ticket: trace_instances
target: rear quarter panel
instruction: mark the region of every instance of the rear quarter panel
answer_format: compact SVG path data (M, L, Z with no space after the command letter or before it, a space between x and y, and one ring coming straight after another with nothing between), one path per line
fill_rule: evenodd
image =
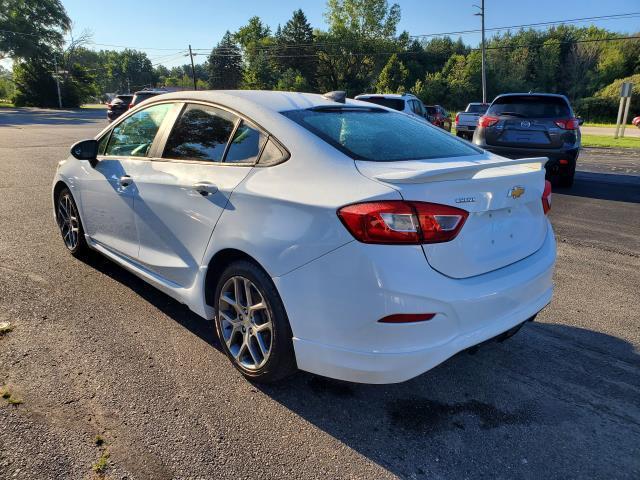
M287 132L276 137L290 150L291 156L284 164L268 167L254 167L244 180L235 190L213 233L204 262L205 266L217 251L227 248L238 249L252 256L273 277L285 274L345 244L355 240L341 223L336 212L339 207L356 202L377 199L399 199L400 195L394 189L364 177L357 170L353 160L297 125L287 120L290 125Z

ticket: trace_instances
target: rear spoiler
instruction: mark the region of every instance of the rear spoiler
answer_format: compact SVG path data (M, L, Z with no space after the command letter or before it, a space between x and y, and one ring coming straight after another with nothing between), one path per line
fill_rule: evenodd
M451 167L451 162L447 162L448 167L438 168L438 164L429 164L425 163L423 168L413 170L409 169L383 172L372 175L379 181L395 184L412 184L425 183L433 181L440 181L478 178L486 176L499 176L519 174L542 170L548 161L548 157L536 157L534 158L488 160L472 162L465 162L460 165Z

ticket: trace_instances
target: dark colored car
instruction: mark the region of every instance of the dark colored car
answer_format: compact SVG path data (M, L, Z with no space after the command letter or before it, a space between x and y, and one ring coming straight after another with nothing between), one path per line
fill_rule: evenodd
M446 110L442 107L438 105L434 105L432 106L425 106L426 112L426 117L428 121L434 125L444 129L445 130L451 132L451 120Z
M504 94L496 97L485 114L479 118L473 137L473 143L482 148L496 154L510 158L546 157L550 160L546 163L547 178L554 184L564 187L570 187L573 183L577 159L581 144L581 136L579 127L582 123L581 119L576 118L568 100L564 95L536 93L526 94Z
M110 123L111 122L127 111L132 100L134 95L132 94L119 94L114 97L107 105L107 117Z
M146 89L139 91L135 92L129 108L132 108L142 102L152 97L162 94L167 93L167 91L162 89Z

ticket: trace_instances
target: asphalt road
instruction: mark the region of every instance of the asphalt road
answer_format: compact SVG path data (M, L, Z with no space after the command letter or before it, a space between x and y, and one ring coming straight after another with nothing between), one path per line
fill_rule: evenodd
M461 354L420 377L399 385L371 386L336 382L302 373L282 385L256 388L235 372L218 348L209 325L180 305L99 256L84 264L66 253L52 219L50 185L56 162L65 156L72 141L93 135L103 124L103 112L14 112L2 109L0 115L0 320L11 320L14 330L0 338L0 385L22 404L12 405L0 397L0 479L84 479L96 476L91 467L107 451L105 478L408 478L413 479L510 478L640 478L640 158L627 152L591 151L583 153L574 189L554 192L551 218L558 237L557 287L553 303L511 340L482 347L475 355ZM105 441L96 445L97 434Z

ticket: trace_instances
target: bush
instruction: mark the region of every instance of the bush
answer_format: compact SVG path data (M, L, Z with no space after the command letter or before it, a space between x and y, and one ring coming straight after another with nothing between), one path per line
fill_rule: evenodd
M587 122L593 122L606 123L615 122L616 120L618 109L618 101L609 98L593 97L588 97L582 99L576 100L573 104L574 111L577 116L581 117Z

